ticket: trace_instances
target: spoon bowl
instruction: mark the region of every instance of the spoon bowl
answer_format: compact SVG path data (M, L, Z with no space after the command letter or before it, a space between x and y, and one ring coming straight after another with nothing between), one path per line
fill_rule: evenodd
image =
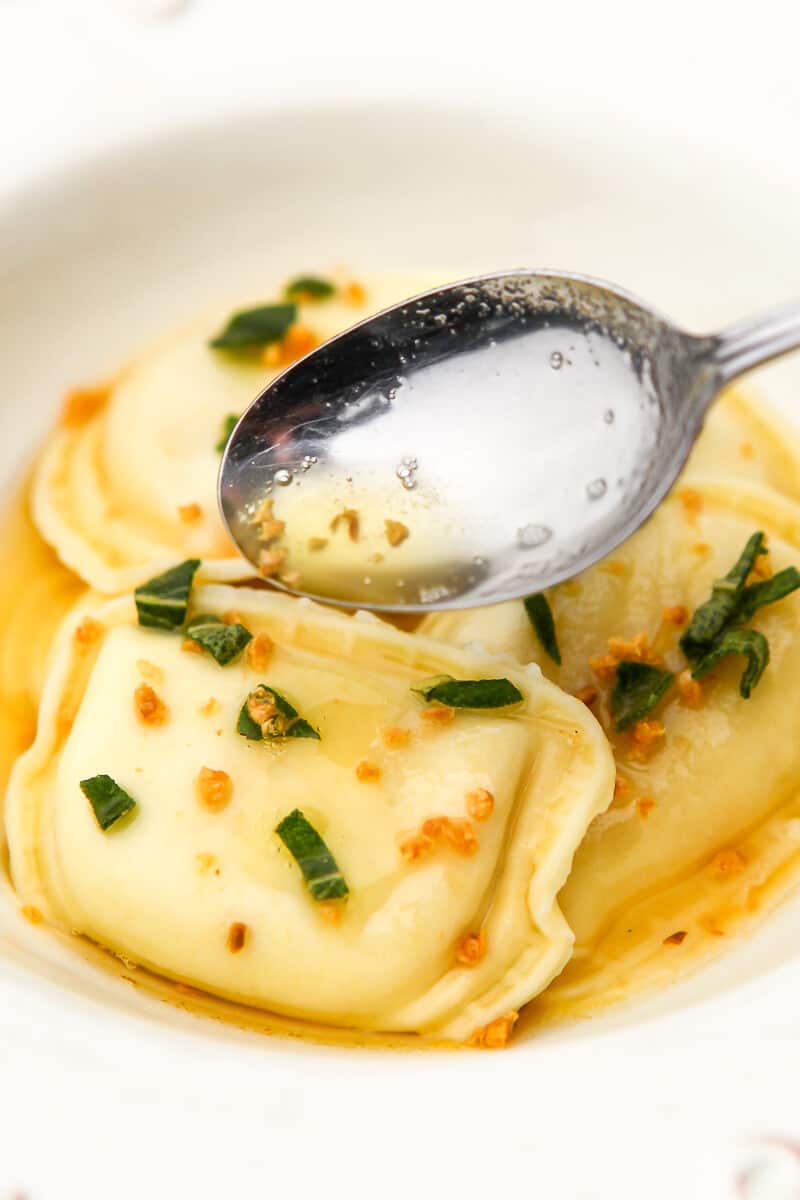
M218 486L222 515L241 552L277 585L324 601L378 610L426 611L495 603L539 591L578 573L614 549L651 514L681 471L716 393L734 376L800 343L800 307L793 306L720 335L696 336L684 332L630 294L603 281L575 274L520 270L471 279L414 297L340 334L288 369L262 392L240 420L224 453Z

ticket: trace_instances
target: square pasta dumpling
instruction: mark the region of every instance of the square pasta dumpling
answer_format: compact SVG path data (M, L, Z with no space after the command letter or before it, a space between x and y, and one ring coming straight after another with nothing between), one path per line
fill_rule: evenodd
M253 577L253 567L238 554L222 524L217 505L217 476L229 418L239 418L253 400L292 360L281 356L279 343L237 351L221 350L211 344L232 315L232 310L283 302L287 280L276 279L262 297L212 311L138 355L103 388L88 390L89 408L67 405L62 423L50 436L34 473L31 510L39 532L69 567L95 590L112 595L135 587L183 557L201 557L204 579L229 582ZM356 303L347 299L333 272L334 294L323 302L298 299L294 329L316 345L384 307L439 281L418 271L365 278ZM268 353L279 350L276 362Z
M548 984L569 958L573 938L555 900L588 824L611 800L614 774L608 743L588 709L528 667L405 633L363 613L352 617L269 591L216 585L194 588L192 611L222 617L231 611L255 639L226 667L204 652L191 652L180 635L140 628L131 597L73 612L62 630L44 693L36 742L16 766L10 791L8 823L12 870L20 895L53 922L171 978L246 1004L339 1026L421 1032L461 1040L519 1007ZM465 679L510 678L524 698L511 708L467 711L427 704L410 687L435 674ZM134 809L104 831L80 784L107 775L136 802ZM313 834L311 871L340 883L332 898L310 885L307 860L276 831L297 810ZM291 706L307 735L274 737L258 704L260 684Z

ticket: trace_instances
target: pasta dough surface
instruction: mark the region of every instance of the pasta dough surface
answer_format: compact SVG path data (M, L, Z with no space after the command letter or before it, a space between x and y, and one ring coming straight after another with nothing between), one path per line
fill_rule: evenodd
M246 655L222 669L210 657L182 650L181 637L138 628L132 601L125 597L90 609L100 634L87 650L84 605L64 625L45 690L36 742L14 768L7 821L13 879L23 901L38 906L48 919L170 977L234 1000L334 1025L427 1032L461 1040L542 990L569 958L573 938L555 900L589 822L609 804L613 785L613 762L600 728L585 707L542 678L540 672L400 632L369 616L350 617L270 592L221 586L196 588L194 610L220 615L233 608L252 633L267 635L275 645L267 666L255 672ZM350 895L338 922L326 920L274 829L295 808L300 808L326 841L347 880ZM448 723L428 722L410 684L441 672L464 678L511 676L526 698L514 711L459 712ZM289 739L279 747L247 740L235 731L240 706L259 681L277 688L320 733L320 739ZM400 848L431 816L464 820L470 794L481 788L494 797L491 815L473 823L478 852L464 856L444 844L410 862ZM133 817L102 833L78 782L100 774L111 775L138 803ZM195 782L203 767L227 773L233 793L223 811L209 811L197 799ZM133 696L146 677L167 709L165 721L149 726L137 716ZM483 929L486 953L472 966L457 960L459 939ZM247 927L245 947L232 954L225 938L235 923ZM356 770L363 761L378 771L365 782ZM408 731L393 746L386 729Z

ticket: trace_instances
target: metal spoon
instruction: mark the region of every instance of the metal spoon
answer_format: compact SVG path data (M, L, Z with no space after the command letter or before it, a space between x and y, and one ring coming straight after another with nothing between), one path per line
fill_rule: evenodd
M223 457L219 481L220 510L239 549L281 587L326 601L380 610L423 611L494 603L541 590L574 575L608 553L642 524L669 490L687 459L712 400L731 379L800 345L800 304L793 304L715 335L689 335L620 288L582 275L520 270L463 281L410 299L329 340L268 385L240 420Z

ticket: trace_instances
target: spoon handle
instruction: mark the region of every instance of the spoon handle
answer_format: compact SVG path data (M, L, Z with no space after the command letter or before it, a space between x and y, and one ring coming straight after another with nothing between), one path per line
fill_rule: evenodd
M800 300L774 309L758 318L745 320L729 327L712 339L708 361L715 374L719 388L742 374L792 350L800 349Z

